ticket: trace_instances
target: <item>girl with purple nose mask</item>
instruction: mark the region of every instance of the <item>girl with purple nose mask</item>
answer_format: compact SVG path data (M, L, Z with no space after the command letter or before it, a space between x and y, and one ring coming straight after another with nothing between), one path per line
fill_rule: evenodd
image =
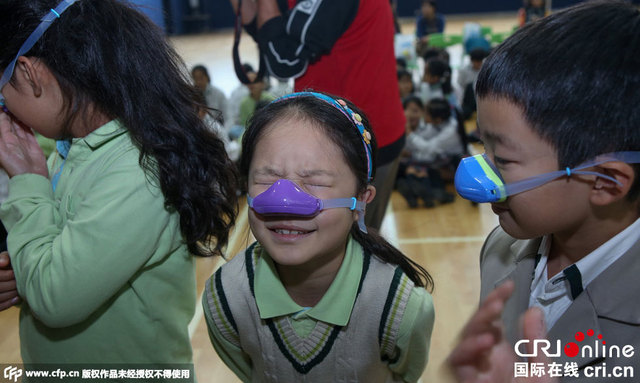
M426 367L430 338L434 320L432 297L425 289L433 287L433 280L426 270L409 259L371 229L366 229L363 219L367 205L375 196L375 188L369 184L375 174L376 142L365 116L346 100L315 92L302 92L288 95L274 101L254 115L243 138L243 154L239 168L248 181L249 224L257 241L218 270L208 281L203 303L212 343L222 359L243 381L290 382L364 381L368 382L417 381Z

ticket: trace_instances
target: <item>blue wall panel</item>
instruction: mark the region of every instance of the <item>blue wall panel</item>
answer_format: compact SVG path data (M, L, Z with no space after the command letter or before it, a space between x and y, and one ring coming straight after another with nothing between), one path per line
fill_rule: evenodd
M191 12L188 0L167 0L165 3L170 22L169 33L175 34L194 33L217 29L233 27L235 18L229 0L200 0L200 5L198 12L200 17L194 17L190 15Z
M437 1L438 11L444 14L460 14L481 13L517 11L522 6L522 1L518 0L495 0L489 1L467 0L442 0ZM399 17L407 17L414 16L419 9L422 2L421 0L397 0L397 8ZM585 0L552 0L553 9L560 9L580 2Z
M130 2L138 6L138 9L143 12L155 23L164 30L166 30L165 19L163 9L163 5L162 0L130 0Z
M205 11L211 14L212 18L211 22L212 28L222 28L233 27L235 22L235 18L234 13L229 0L203 0L205 9Z
M210 30L234 27L234 15L229 0L200 0L200 7L199 12L206 17L201 20L193 20L190 16L189 0L149 0L145 1L139 0L135 3L155 4L154 6L164 3L165 10L168 15L167 22L167 31L172 34L195 33ZM437 2L439 11L446 15L451 14L466 14L500 12L516 12L522 5L522 0L495 0L489 1L467 0L441 0ZM415 17L421 5L421 0L397 0L398 17ZM560 9L580 2L585 0L552 0L553 8Z
M466 0L442 0L437 2L438 11L444 14L461 14L465 13L494 12L515 11L520 7L521 2L517 0L496 0L488 1ZM397 0L397 9L399 17L407 17L414 16L420 8L422 0Z

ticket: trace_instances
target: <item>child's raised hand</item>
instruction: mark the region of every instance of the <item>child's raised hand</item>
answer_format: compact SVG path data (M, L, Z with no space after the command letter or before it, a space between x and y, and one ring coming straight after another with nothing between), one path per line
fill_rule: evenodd
M460 342L448 357L447 366L458 382L467 383L552 383L558 381L547 376L514 379L514 362L518 361L512 345L505 339L500 318L506 301L511 295L514 289L514 281L507 281L490 293L466 325L462 332ZM536 308L531 308L524 314L522 322L524 337L531 340L546 338L546 332L542 312ZM529 358L529 362L546 363L546 356L540 356L535 358Z
M0 255L0 311L4 310L20 302L20 298L17 291L15 276L11 265L9 256L7 252L2 252Z
M31 173L41 175L48 178L48 173L45 156L30 128L29 128L14 120L6 113L0 111L0 165L7 173L11 177L22 174Z
M406 134L408 135L414 132L414 127L412 127L410 121L409 123L408 119L405 125Z

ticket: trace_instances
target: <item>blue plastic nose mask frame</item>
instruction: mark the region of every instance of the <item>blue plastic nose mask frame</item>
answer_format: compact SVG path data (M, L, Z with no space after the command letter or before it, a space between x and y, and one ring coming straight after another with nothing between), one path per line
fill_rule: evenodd
M572 169L568 167L566 169L542 174L508 184L505 183L497 169L485 154L481 154L465 158L460 163L455 175L455 183L456 191L464 198L477 203L486 203L503 202L510 196L536 188L563 176L570 176L574 174L583 175L593 175L621 184L614 178L598 172L581 170L608 162L617 161L628 163L640 163L640 152L634 151L627 152L614 152L601 155L592 160L583 163Z
M5 69L1 78L0 79L0 91L1 93L3 87L9 82L13 74L18 57L23 55L29 51L41 37L44 33L61 14L70 6L78 0L64 0L59 3L55 9L51 9L46 15L42 17L41 22L22 45L14 58ZM0 106L6 112L4 96L0 93Z
M257 213L263 215L283 215L307 217L312 217L320 213L320 211L331 208L348 208L359 212L358 219L358 223L359 229L366 234L367 230L364 221L366 202L357 200L355 197L348 198L330 199L321 200L312 195L307 193L290 180L280 179L273 184L265 191L254 198L247 196L249 206Z

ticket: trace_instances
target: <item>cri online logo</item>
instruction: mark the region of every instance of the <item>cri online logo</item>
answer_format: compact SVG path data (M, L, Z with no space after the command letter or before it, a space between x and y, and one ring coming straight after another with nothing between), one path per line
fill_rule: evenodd
M532 341L525 339L516 342L514 349L517 355L521 357L537 357L540 350L548 357L560 357L562 351L568 357L573 358L579 355L583 358L605 357L612 358L619 358L623 356L630 359L635 353L633 345L626 345L621 347L616 345L607 345L601 333L594 337L595 333L593 329L588 329L586 334L580 331L576 332L574 336L575 342L569 342L563 348L560 340L556 340L555 349L552 345L552 342L546 339L535 339ZM533 343L533 349L531 353L527 353L526 348L526 344Z

